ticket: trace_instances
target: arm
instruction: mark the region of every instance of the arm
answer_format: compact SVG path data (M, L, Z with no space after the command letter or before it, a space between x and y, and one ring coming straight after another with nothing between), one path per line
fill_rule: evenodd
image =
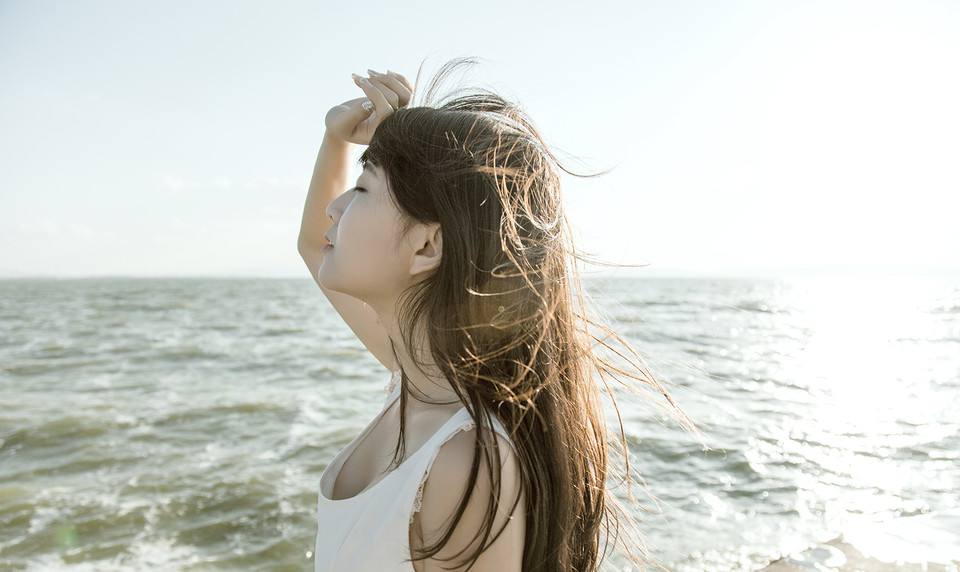
M355 77L355 81L367 96L348 101L331 109L326 116L326 131L318 154L304 207L298 244L298 249L311 274L335 309L361 341L386 368L396 367L389 339L372 309L356 298L324 288L317 275L323 260L321 248L327 242L323 235L331 228L332 223L326 212L327 205L348 188L352 167L354 144L368 144L378 124L396 108L408 104L411 94L407 80L398 74L375 74L369 79ZM363 106L368 101L373 103L373 110Z
M332 227L332 222L325 212L327 205L348 187L352 160L352 145L327 131L324 136L315 164L304 207L298 241L298 249L311 274L321 287L317 274L323 258L320 248L327 242L323 235Z
M424 486L421 512L415 514L410 533L411 548L421 548L434 543L442 537L459 505L467 485L474 454L474 430L459 433L442 446ZM498 506L488 542L503 528L502 533L480 556L471 570L477 572L521 572L525 533L525 501L522 494L519 463L513 450L504 438L497 435L496 439L500 452L500 489ZM481 462L476 483L466 509L447 544L435 557L413 563L417 572L439 572L449 570L466 555L476 550L489 498L494 494L491 482L487 474L488 466L481 455ZM520 496L519 501L511 517L510 510ZM460 572L466 567L452 569ZM452 561L442 560L452 557ZM458 555L465 548L465 553Z

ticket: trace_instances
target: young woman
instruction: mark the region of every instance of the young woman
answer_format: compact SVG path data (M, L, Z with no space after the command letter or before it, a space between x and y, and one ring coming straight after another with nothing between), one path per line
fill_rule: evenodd
M400 74L370 72L368 77L353 76L363 96L331 108L305 205L299 242L300 252L322 291L366 347L390 372L394 385L381 413L328 467L321 478L316 563L317 571L595 571L620 523L615 502L604 486L608 471L607 433L596 381L612 368L595 352L584 309L560 188L559 165L521 110L488 91L461 95L430 107L408 107L414 90ZM354 145L364 145L362 175L350 186ZM640 371L619 373L656 385ZM456 61L441 70L440 79L459 65Z

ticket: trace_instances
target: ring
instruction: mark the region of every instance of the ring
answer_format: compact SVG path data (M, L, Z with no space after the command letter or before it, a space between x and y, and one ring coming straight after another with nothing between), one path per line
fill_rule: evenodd
M373 102L369 100L362 102L361 106L364 110L368 112L372 112L373 111L375 106Z

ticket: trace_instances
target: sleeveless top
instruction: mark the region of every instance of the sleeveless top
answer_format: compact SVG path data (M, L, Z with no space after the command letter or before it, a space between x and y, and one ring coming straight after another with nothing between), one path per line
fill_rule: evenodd
M415 512L419 511L423 485L441 446L461 431L472 429L475 425L466 407L461 408L448 420L418 449L379 481L354 496L338 500L332 500L334 484L346 460L400 394L399 372L394 372L388 389L389 395L381 411L365 429L339 453L323 472L320 480L318 500L318 531L314 555L316 572L413 572L409 544L409 527ZM494 430L512 443L507 432L497 419L493 418Z

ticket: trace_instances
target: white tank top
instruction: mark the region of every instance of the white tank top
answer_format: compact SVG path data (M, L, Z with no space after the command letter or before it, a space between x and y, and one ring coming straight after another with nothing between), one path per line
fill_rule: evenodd
M377 483L352 497L339 500L332 500L333 488L340 471L346 460L387 409L400 395L399 372L394 372L390 393L381 411L367 427L336 456L321 476L318 499L318 531L314 555L316 572L411 572L415 569L410 561L409 528L414 512L419 511L423 485L441 446L460 431L473 429L474 423L465 406L461 408L423 445ZM494 418L494 430L512 442L503 426Z

